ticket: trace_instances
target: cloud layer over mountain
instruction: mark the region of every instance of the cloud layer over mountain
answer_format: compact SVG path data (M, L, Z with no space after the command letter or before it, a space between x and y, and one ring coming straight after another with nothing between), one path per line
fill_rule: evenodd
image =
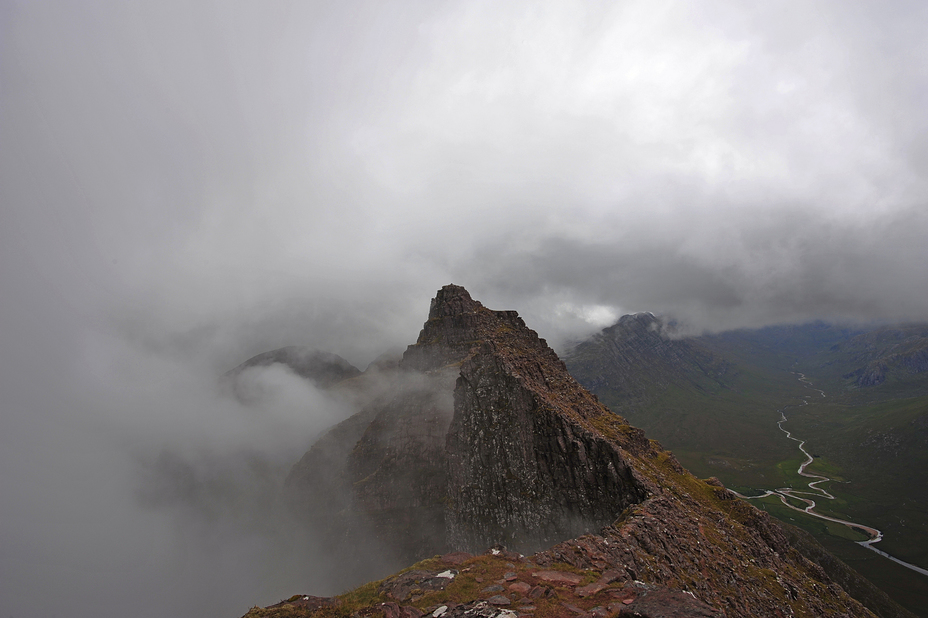
M0 433L4 501L0 585L31 591L56 587L70 571L96 583L73 587L108 594L104 576L82 569L83 539L110 544L104 553L123 578L133 556L152 555L151 543L136 537L144 520L157 541L174 533L170 519L133 501L124 463L139 453L178 452L184 434L201 446L212 433L222 458L241 451L248 423L217 421L243 412L216 399L208 380L258 352L289 344L319 346L363 367L384 350L414 342L432 295L442 284L457 282L492 309L514 309L556 345L632 311L666 312L696 331L814 319L928 320L928 138L928 7L919 2L769 2L751 6L719 2L403 2L147 3L3 3L0 7L0 327L3 405ZM325 402L274 379L286 402L302 396L320 418L275 416L309 434L333 418ZM126 529L118 544L107 530Z

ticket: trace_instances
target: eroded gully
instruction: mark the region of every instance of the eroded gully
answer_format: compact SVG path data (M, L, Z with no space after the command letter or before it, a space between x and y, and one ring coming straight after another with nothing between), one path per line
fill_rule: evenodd
M765 490L762 494L755 496L748 496L735 492L741 498L750 500L771 496L777 496L785 507L825 520L847 526L868 535L870 539L857 543L898 564L927 576L928 570L898 559L873 546L884 538L882 532L875 528L858 523L827 516L815 511L816 501L812 498L834 500L835 497L819 485L834 480L828 477L805 472L806 467L813 462L813 457L804 447L806 441L793 436L783 425L788 420L784 413L789 406L777 410L781 417L777 424L779 429L786 434L788 439L798 442L798 447L807 459L798 467L798 474L804 478L814 479L807 484L809 491L786 487L773 490ZM824 398L826 395L824 391L814 388L803 373L793 372L806 387L818 393ZM806 504L805 508L797 507L790 502L789 497ZM812 395L805 395L800 402L800 406L808 405L808 399Z

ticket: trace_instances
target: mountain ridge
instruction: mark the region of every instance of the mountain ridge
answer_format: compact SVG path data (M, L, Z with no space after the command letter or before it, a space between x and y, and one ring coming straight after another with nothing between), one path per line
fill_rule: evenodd
M396 386L381 399L324 435L294 468L287 480L288 495L310 525L328 525L331 554L356 565L372 555L385 559L379 577L416 559L452 553L480 554L487 546L502 544L517 551L535 551L526 568L566 566L603 585L583 598L581 613L636 582L674 594L686 593L709 608L688 615L757 615L870 616L874 615L832 581L819 565L802 556L768 515L740 500L717 481L701 481L683 469L671 453L603 405L568 373L565 363L512 311L489 311L458 285L439 290L417 343L407 349L396 376ZM368 615L382 611L382 590L359 605L346 597L334 604L342 610L306 608L302 616L331 610ZM443 594L465 606L488 601L480 592L451 586ZM351 547L352 537L364 527L378 547L361 553ZM579 581L569 589L551 585L544 599L576 598ZM418 617L440 594L410 600L407 609ZM559 603L545 601L547 615L568 617L577 613ZM529 607L521 592L505 593L505 605ZM322 495L339 497L332 506L317 499ZM338 467L338 474L326 475L327 465Z
M565 354L565 362L578 379L601 397L608 406L624 410L631 421L675 450L686 466L704 476L718 476L741 492L753 495L781 487L801 488L810 481L795 473L805 457L783 433L777 422L788 418L788 430L804 441L814 459L807 470L842 482L827 486L839 499L818 500L818 509L840 519L869 523L885 532L881 548L911 563L923 565L927 521L919 507L927 497L917 474L925 465L927 383L919 362L928 341L926 325L854 327L816 323L767 327L688 338L689 347L675 346L684 355L655 357L656 345L641 346L642 338L662 336L662 328L639 326L638 333L617 327L636 323L640 315L626 316ZM773 498L756 503L781 518L802 526L910 608L928 612L928 587L921 577L885 561L848 541L864 539L851 531L797 514ZM627 382L646 381L653 371L685 378L658 384L642 397L610 387L617 379ZM728 370L722 375L706 372L692 350L717 357ZM702 371L706 381L719 380L719 389L702 389L686 376ZM876 365L882 365L879 383L860 380ZM674 369L682 364L689 374Z

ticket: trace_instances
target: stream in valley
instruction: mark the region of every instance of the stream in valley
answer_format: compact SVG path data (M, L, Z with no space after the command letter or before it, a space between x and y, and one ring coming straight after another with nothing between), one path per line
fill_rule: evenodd
M804 447L806 441L793 436L783 425L788 419L784 412L789 406L777 410L781 418L777 423L779 429L786 434L788 439L798 442L798 448L807 458L798 468L798 475L814 480L809 482L806 489L799 490L789 487L772 490L764 490L760 495L748 496L735 492L742 499L758 499L769 496L777 496L785 507L828 521L840 524L868 535L870 539L857 543L902 566L928 576L928 570L896 558L873 546L884 538L882 532L875 528L858 523L827 516L815 511L816 504L815 499L835 500L835 497L819 485L835 479L806 472L806 467L813 462L814 458ZM818 393L824 398L826 392L814 388L809 380L801 373L796 373L800 381L808 388ZM805 508L798 507L790 502L790 498L806 504ZM799 406L808 405L809 394L802 398Z

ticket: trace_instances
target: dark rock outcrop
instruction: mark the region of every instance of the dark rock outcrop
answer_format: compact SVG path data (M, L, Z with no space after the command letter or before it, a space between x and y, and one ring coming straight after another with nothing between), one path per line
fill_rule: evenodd
M397 565L449 550L474 550L500 542L521 551L532 551L610 523L624 508L645 498L647 491L616 450L591 425L595 418L622 425L629 450L650 448L642 433L632 429L575 382L554 352L512 311L491 311L472 299L463 287L445 285L432 302L428 319L416 343L407 349L393 387L385 396L329 432L296 465L286 481L291 498L317 526L328 528L328 537L338 544L351 530L363 530L397 555ZM333 496L321 503L316 496Z
M619 453L591 424L598 420L625 426L626 449L649 449L646 439L603 406L571 377L557 355L513 312L494 312L478 307L472 310L470 322L478 324L476 344L472 343L465 361L461 365L454 392L455 410L447 438L449 484L446 515L449 543L457 549L474 549L500 543L527 553L607 524L622 510L644 499L648 491ZM460 320L455 313L444 319ZM455 294L467 294L459 287Z

